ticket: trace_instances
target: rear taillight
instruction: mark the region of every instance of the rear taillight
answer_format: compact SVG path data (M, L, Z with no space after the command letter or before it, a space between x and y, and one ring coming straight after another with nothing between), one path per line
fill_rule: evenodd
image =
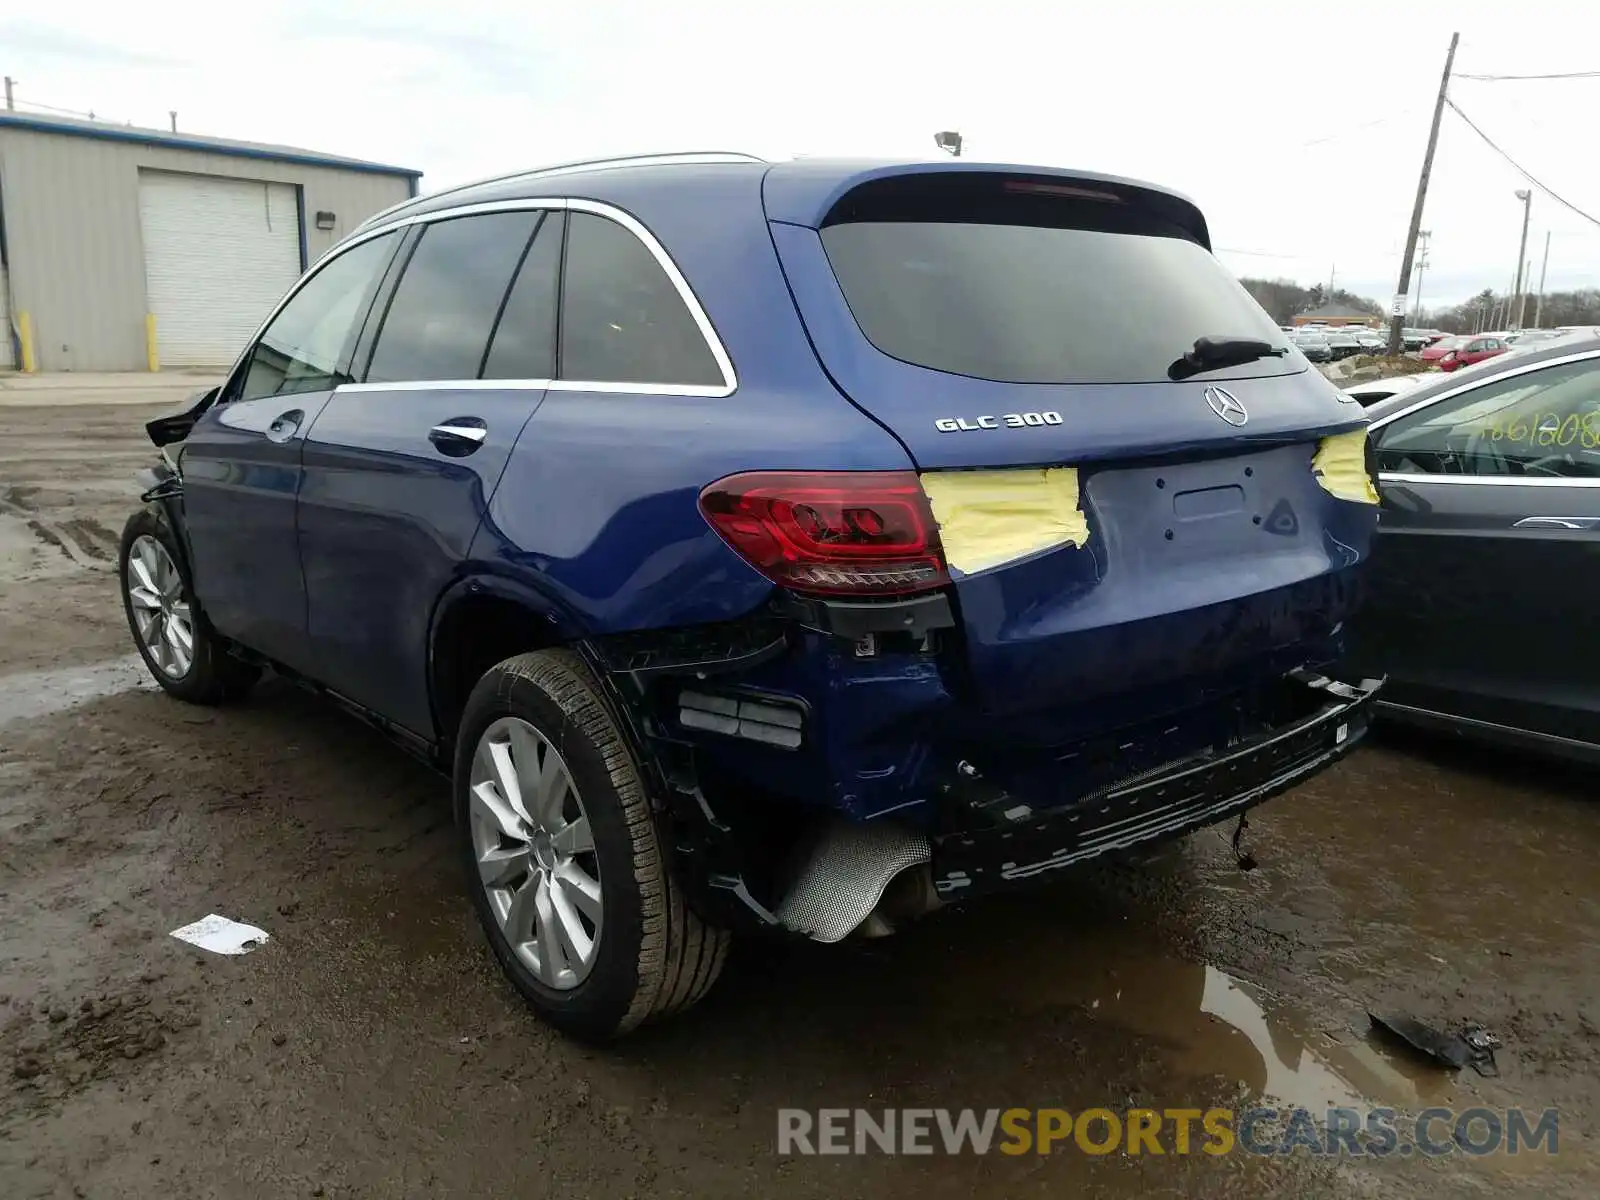
M751 472L727 477L703 489L698 504L707 521L741 556L774 582L806 594L895 595L924 591L950 582L932 511L914 471L897 472Z

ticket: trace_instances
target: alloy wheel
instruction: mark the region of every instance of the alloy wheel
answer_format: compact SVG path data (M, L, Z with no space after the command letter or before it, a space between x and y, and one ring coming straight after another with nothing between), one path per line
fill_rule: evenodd
M162 674L173 680L183 679L192 668L195 650L195 627L190 605L184 597L182 575L167 548L155 537L141 534L129 547L125 584L138 635L151 661Z
M491 723L479 739L473 758L468 800L471 839L480 880L496 922L513 951L541 983L555 990L570 990L584 981L595 963L602 930L602 899L599 868L588 816L567 765L555 747L526 720L506 716Z

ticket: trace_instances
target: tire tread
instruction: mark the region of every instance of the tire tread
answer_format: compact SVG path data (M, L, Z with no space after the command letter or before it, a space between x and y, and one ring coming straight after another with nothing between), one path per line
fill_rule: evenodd
M520 677L543 691L599 751L625 816L633 852L632 872L640 898L642 932L637 965L637 989L615 1032L619 1035L692 1006L710 990L725 963L731 939L728 932L703 922L691 909L662 852L662 842L642 772L622 732L601 697L600 684L583 658L573 651L561 649L524 653L499 664L498 692L505 699L511 676Z

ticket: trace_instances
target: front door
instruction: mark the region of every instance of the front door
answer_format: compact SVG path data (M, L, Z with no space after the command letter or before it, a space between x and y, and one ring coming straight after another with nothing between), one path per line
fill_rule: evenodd
M316 419L306 440L299 520L309 611L309 631L320 680L353 701L426 738L435 734L427 683L428 635L435 602L457 576L517 438L541 400L553 371L556 297L563 214L522 210L440 220L426 225L400 275L381 321L374 315L369 365L362 382L338 388Z
M1370 638L1363 655L1392 674L1394 701L1568 739L1600 740L1600 642L1590 631L1600 590L1600 356L1591 356L1492 380L1395 418L1375 431L1383 505L1372 602L1362 617Z
M195 593L208 619L219 632L275 660L297 668L306 666L306 606L296 530L296 505L305 435L346 375L354 336L398 239L392 234L360 243L321 264L283 304L234 371L215 404L196 422L182 449L185 523L191 548Z

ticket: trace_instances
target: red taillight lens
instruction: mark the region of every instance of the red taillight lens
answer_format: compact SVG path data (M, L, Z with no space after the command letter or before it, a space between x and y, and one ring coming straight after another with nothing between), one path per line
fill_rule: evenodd
M703 489L699 501L701 511L713 528L745 559L773 581L797 591L818 594L905 594L935 588L949 582L933 514L914 471L898 472L754 472L730 476Z

